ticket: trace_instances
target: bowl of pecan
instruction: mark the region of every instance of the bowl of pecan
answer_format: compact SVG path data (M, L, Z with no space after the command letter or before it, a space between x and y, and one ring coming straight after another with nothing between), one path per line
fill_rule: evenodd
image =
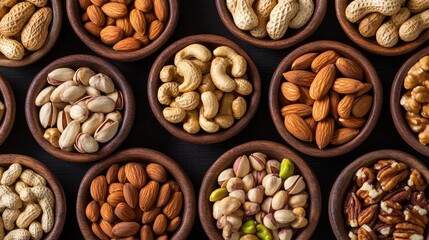
M428 239L427 231L429 203L427 197L427 182L429 178L429 169L415 157L406 153L395 150L380 150L363 155L351 163L340 173L331 190L329 202L329 216L332 229L337 239Z

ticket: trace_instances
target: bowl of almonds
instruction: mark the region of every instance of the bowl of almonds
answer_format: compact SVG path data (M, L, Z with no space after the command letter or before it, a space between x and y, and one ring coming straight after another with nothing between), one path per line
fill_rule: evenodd
M37 61L48 53L53 47L60 34L62 19L62 9L60 0L33 0L27 1L5 0L0 2L0 66L11 67L20 67L28 65Z
M1 95L0 102L0 145L6 140L13 127L14 122L15 118L16 105L14 96L13 91L7 80L4 77L0 75L0 91Z
M192 229L195 217L196 205L193 187L188 177L179 165L170 158L159 152L148 149L136 148L122 151L111 156L90 168L83 178L79 188L76 212L79 226L85 239L105 239L118 238L141 239L177 239L182 240L186 239Z
M133 93L124 76L115 66L97 57L86 55L72 55L56 60L47 66L35 76L29 88L26 98L25 110L27 123L34 138L47 152L63 160L74 162L86 162L95 161L107 156L120 146L130 132L135 114Z
M90 48L97 53L105 57L120 61L134 61L145 58L153 53L161 47L171 37L178 23L179 7L177 0L123 0L119 1L109 0L68 0L66 4L67 6L67 15L72 27L80 39Z
M375 70L367 59L359 52L351 47L341 43L332 41L318 41L301 46L285 57L276 70L271 80L269 99L271 116L276 127L282 138L296 149L306 154L317 157L329 157L341 155L352 150L361 144L369 135L376 125L380 114L382 102L382 86Z
M427 185L429 178L429 169L415 157L409 154L395 150L380 150L363 155L355 160L342 171L336 180L331 191L329 201L329 216L332 229L337 239L428 239L428 214L429 208L427 196L428 192Z

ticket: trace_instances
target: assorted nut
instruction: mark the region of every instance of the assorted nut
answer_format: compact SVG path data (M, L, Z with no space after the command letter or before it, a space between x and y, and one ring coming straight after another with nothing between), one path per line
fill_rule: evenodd
M257 0L256 2L247 0L226 0L227 7L233 18L235 24L240 30L249 31L252 36L256 38L263 38L268 35L271 39L276 40L281 39L287 32L288 28L299 29L305 26L312 16L314 11L314 4L313 0L284 0L280 1L270 0Z
M90 33L101 40L104 44L110 46L117 51L134 51L146 46L152 41L156 40L162 33L169 18L169 0L88 0L79 0L79 4L84 12L81 19L84 24L84 28Z
M85 213L89 221L92 221L92 231L100 240L118 238L122 239L128 237L131 239L169 239L169 235L174 234L181 224L181 213L183 202L183 195L177 182L169 178L166 171L163 166L153 163L146 165L134 162L131 162L124 165L115 164L109 167L106 173L93 179L90 188L90 193L93 200L87 205Z
M208 200L213 203L213 216L217 221L216 226L222 230L222 235L224 239L246 240L253 239L291 239L294 233L299 229L306 227L308 223L306 216L306 210L309 200L309 195L306 191L306 184L302 176L296 173L294 163L288 159L284 159L280 162L274 159L268 160L267 155L260 152L255 152L248 156L244 155L237 158L234 163L233 168L229 168L221 172L218 178L218 183L220 187L212 192Z
M157 97L160 104L168 106L163 109L163 115L166 120L172 123L183 123L183 129L190 134L197 134L201 129L208 133L213 133L217 132L221 129L226 129L231 127L235 121L241 119L245 114L247 110L247 104L245 97L252 93L253 87L246 75L247 65L245 58L232 49L226 46L220 46L213 50L213 56L209 49L200 44L192 44L177 52L174 59L174 65L167 65L163 67L159 75L160 80L164 83L158 89Z
M322 53L307 53L297 58L292 64L291 69L283 74L286 81L281 84L280 94L281 114L284 118L284 124L287 131L301 141L310 142L314 141L321 150L330 144L335 146L344 144L355 138L366 122L366 118L372 107L373 101L372 85L365 81L364 73L361 67L352 60L341 56L333 50L329 50Z
M385 1L375 0L353 0L347 7L345 11L346 17L351 23L359 23L359 31L362 36L367 38L374 37L379 45L389 48L394 46L398 43L400 39L405 42L411 42L417 39L422 32L429 28L429 5L427 0L389 0Z
M53 14L51 8L46 6L48 4L48 0L32 0L26 1L4 0L0 2L0 52L7 58L13 60L21 60L25 54L39 50L44 45L49 33L49 27L51 23Z
M356 172L351 186L344 204L344 213L346 220L346 224L350 227L349 238L354 239L424 239L428 220L427 212L429 209L428 200L426 199L425 192L427 185L426 181L418 170L410 168L405 164L392 159L384 159L379 161L370 167L362 167Z
M46 183L46 179L37 173L30 169L25 169L18 163L13 163L8 169L0 168L0 213L2 214L0 220L0 239L10 240L17 239L30 240L28 239L41 240L43 236L51 231L54 225L55 219L55 211L54 207L55 203L55 199L53 193Z
M93 153L98 151L100 143L105 143L111 140L116 134L122 121L122 115L121 111L124 107L124 99L121 91L116 89L113 80L108 76L102 73L96 73L91 69L86 67L82 67L76 70L69 68L59 68L54 70L48 74L47 79L48 86L39 93L35 100L35 104L39 108L39 120L42 127L46 129L43 137L55 147L67 151L71 151L75 150L81 153Z

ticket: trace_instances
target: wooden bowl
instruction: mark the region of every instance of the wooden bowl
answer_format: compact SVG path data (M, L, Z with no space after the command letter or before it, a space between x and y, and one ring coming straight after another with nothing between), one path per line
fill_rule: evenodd
M428 40L429 36L429 30L426 30L420 34L420 36L414 41L409 43L399 40L398 44L393 47L389 48L384 47L378 44L375 37L366 38L361 35L358 28L358 24L352 23L346 18L345 14L345 10L350 2L353 0L335 0L336 15L341 26L344 31L349 38L358 45L367 51L376 54L386 56L393 56L402 55L410 52L421 46Z
M429 172L428 168L412 155L396 150L380 150L368 153L358 158L351 163L340 173L335 182L330 193L329 204L328 208L331 227L337 239L349 239L348 236L349 229L345 222L345 218L343 212L344 201L349 190L350 184L353 180L354 176L358 169L364 166L371 166L379 160L384 159L394 159L400 162L407 164L408 166L419 170L426 182L429 182ZM425 240L429 240L429 236L426 235Z
M429 146L422 145L419 141L417 133L412 132L406 121L405 116L406 111L400 104L400 100L405 90L403 86L405 77L407 76L407 74L411 67L423 57L429 54L429 47L426 48L418 52L409 58L402 66L397 73L393 82L390 97L390 108L394 124L397 130L403 139L413 148L417 151L424 155L429 156Z
M58 38L60 34L63 16L62 13L62 7L61 0L49 0L50 4L48 4L52 9L53 16L52 17L52 21L49 29L49 33L43 46L39 50L32 52L28 52L22 59L17 61L6 58L4 55L0 54L0 66L7 67L23 67L31 64L37 61L43 57L52 49Z
M4 114L3 118L0 123L0 145L4 143L12 129L14 124L16 109L16 105L14 96L13 91L7 80L4 77L0 75L0 92L2 96L0 99L2 100L5 106L6 110Z
M100 39L92 35L85 29L81 20L82 13L83 13L79 5L79 1L73 0L67 0L66 4L67 14L68 18L73 29L80 39L91 49L98 54L104 57L120 61L128 62L135 61L145 58L152 54L164 45L166 42L172 35L178 23L179 17L179 0L168 0L169 4L169 18L163 31L158 38L153 41L148 45L138 50L126 52L113 50L112 46L105 45Z
M308 155L316 157L330 157L342 155L352 150L361 144L370 134L378 121L382 105L382 94L383 96L382 86L376 71L367 58L354 48L339 42L331 41L317 41L302 46L296 49L289 54L281 61L274 74L271 81L269 93L269 104L271 116L277 130L284 140L293 147L299 151ZM284 119L281 115L280 111L281 107L279 100L279 92L281 83L285 81L282 75L284 72L289 70L293 61L304 54L312 52L322 52L328 50L333 50L343 57L349 58L359 64L364 71L366 81L373 85L374 98L372 107L367 120L357 137L347 143L335 147L329 146L323 149L319 149L315 142L305 142L296 138L287 131L284 125Z
M259 73L257 68L250 56L239 46L227 38L215 35L207 35L203 34L186 37L174 43L163 51L158 57L153 64L149 75L147 88L149 101L151 109L159 123L169 132L176 137L185 141L197 144L210 144L224 141L238 134L242 129L246 127L256 113L259 104L261 93L261 82ZM247 70L248 78L253 86L253 91L251 95L246 96L247 102L247 111L243 118L235 122L231 128L224 130L220 130L216 133L207 133L202 130L196 134L190 134L183 129L181 124L174 124L167 121L163 116L162 111L165 107L158 102L157 95L158 89L162 82L159 79L159 74L163 66L173 63L174 55L180 50L193 43L199 43L204 45L212 51L219 46L226 46L230 47L245 58L247 62Z
M100 58L89 55L71 55L56 60L44 68L35 76L28 90L25 103L25 115L28 126L33 136L42 148L54 156L61 159L72 162L92 162L106 157L116 150L123 142L130 132L134 121L135 110L135 106L133 93L124 75L112 64ZM82 67L88 67L92 69L96 72L100 72L109 76L114 82L117 88L123 93L124 101L124 108L122 111L123 121L118 131L113 139L101 146L97 152L89 154L87 153L69 152L56 148L43 138L44 130L40 124L39 117L39 109L35 104L35 100L40 91L48 85L46 80L48 73L55 69L61 67L69 67L75 69Z
M54 195L55 201L55 208L54 213L55 221L52 230L48 234L44 234L44 240L55 240L59 239L59 238L64 226L66 218L66 209L67 211L66 199L64 191L59 181L53 173L42 163L33 158L24 155L14 154L0 154L0 166L7 169L11 164L15 163L19 163L25 168L30 169L34 171L39 174L46 179L47 185L52 191Z
M318 180L313 171L301 157L285 146L278 143L267 141L251 141L235 147L229 150L219 157L209 169L206 173L203 179L199 194L199 199L198 210L201 223L207 236L212 240L223 240L221 231L216 226L216 221L213 217L212 212L212 205L209 201L209 197L212 191L217 188L218 184L217 179L220 173L224 170L232 166L237 157L244 155L248 155L254 152L264 152L269 158L281 160L286 157L292 160L295 166L295 171L302 175L306 183L306 189L309 195L309 202L306 216L308 220L308 225L294 234L293 239L299 240L310 239L318 223L320 216L322 204L321 196L321 192Z
M256 38L251 35L249 31L244 31L239 29L235 24L233 18L231 14L227 8L225 0L216 0L216 7L219 15L223 23L230 32L237 37L242 40L248 43L259 47L271 49L282 49L291 47L301 42L313 34L317 29L321 23L324 17L327 10L328 0L314 0L315 6L313 15L310 19L306 25L299 29L288 29L285 35L282 39L277 40L273 40L268 36L264 38Z
M163 166L179 185L183 194L184 199L182 219L181 224L174 234L170 239L175 240L182 240L186 239L192 229L194 223L196 212L196 203L193 186L189 178L181 167L171 158L161 153L154 150L142 148L132 148L116 153L91 167L86 173L80 185L78 193L76 213L79 226L82 233L85 239L98 239L93 233L91 229L91 222L86 218L85 211L87 205L91 200L89 192L91 183L93 179L101 174L104 174L110 166L116 163L140 162L145 164L150 163L157 163Z

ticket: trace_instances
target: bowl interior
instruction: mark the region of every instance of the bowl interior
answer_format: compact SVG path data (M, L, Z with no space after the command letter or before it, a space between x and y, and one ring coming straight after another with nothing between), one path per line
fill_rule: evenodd
M5 106L5 112L3 118L0 123L0 145L6 140L13 127L15 116L16 109L16 105L14 96L13 91L7 80L2 76L0 74L0 87L1 99L3 102Z
M414 41L409 43L399 40L398 44L391 48L387 48L379 45L374 37L366 38L362 36L359 32L358 28L358 24L352 23L347 19L345 15L345 11L348 5L353 0L335 0L336 15L341 26L344 31L350 39L358 45L366 50L375 54L387 56L393 56L405 54L414 50L425 43L429 37L429 30L426 30L420 34L420 36Z
M25 56L19 61L7 59L4 55L0 54L0 66L11 67L21 67L26 66L37 61L48 53L53 47L59 36L61 30L62 20L62 7L61 0L49 0L47 6L51 7L53 12L53 16L51 24L49 29L49 33L43 46L39 50L32 52L27 52Z
M26 97L25 110L27 123L33 136L36 140L46 151L55 156L64 160L74 162L88 162L98 160L110 154L121 145L130 132L134 120L135 110L135 106L133 93L125 77L115 66L108 62L97 57L86 55L71 55L57 60L48 65L35 76L30 86ZM39 92L48 85L46 80L48 73L55 69L62 67L67 67L75 69L82 67L88 67L92 69L96 72L100 72L106 74L114 81L116 88L120 90L123 94L124 100L124 108L122 111L123 121L114 138L108 142L102 145L96 153L86 154L75 152L69 152L56 148L43 138L43 134L45 131L40 124L39 117L39 109L34 102Z
M147 90L151 109L157 119L164 128L176 137L186 141L198 144L208 144L221 142L235 135L239 132L250 122L257 110L261 94L260 77L258 70L252 59L250 57L242 48L230 40L220 36L212 35L196 35L184 38L174 43L162 52L155 61L150 71ZM231 128L214 133L206 133L202 130L196 134L189 134L183 129L181 124L173 124L167 121L163 116L162 111L166 106L161 105L158 101L157 96L158 89L162 83L159 79L159 74L163 66L173 63L173 60L176 53L185 47L194 43L199 43L204 45L212 51L217 47L222 45L230 47L245 58L247 62L247 70L248 80L253 84L253 91L251 95L245 97L247 104L247 111L243 118L235 122Z
M247 31L243 31L238 28L235 24L231 14L227 8L225 0L216 0L216 5L218 13L223 23L231 33L242 40L259 47L273 49L282 49L290 47L299 43L307 38L315 32L323 20L325 15L328 3L328 0L314 0L314 12L312 16L306 25L299 29L288 29L285 35L282 39L278 40L272 40L271 38L267 37L260 39L254 37Z
M80 39L90 48L98 54L105 57L120 61L134 61L142 59L152 54L165 44L167 40L171 37L177 25L179 17L179 4L178 0L168 0L169 4L169 18L166 23L163 31L158 38L153 41L148 45L136 51L125 52L113 50L111 46L106 45L99 39L89 33L84 27L81 18L83 12L79 5L79 1L73 0L67 0L66 5L68 18L73 29Z
M30 169L34 171L39 174L46 179L47 185L52 191L54 195L55 199L55 211L54 215L55 219L54 225L52 229L49 233L45 235L44 239L49 240L54 240L58 239L62 231L66 218L66 200L65 196L64 191L60 183L53 173L42 163L30 157L22 155L14 154L2 154L0 157L0 166L5 168L9 167L12 163L17 163L21 164L25 168Z
M196 203L193 186L190 180L182 168L173 160L167 156L159 152L149 149L135 148L122 151L111 156L91 167L84 176L79 188L76 211L79 227L85 239L97 239L91 229L91 222L86 218L85 213L86 206L90 201L90 196L89 192L91 183L94 178L106 172L111 165L117 163L137 162L146 163L157 163L163 166L167 171L177 182L179 184L184 197L182 215L182 220L178 229L170 239L182 240L186 239L192 229L195 218L196 210Z
M276 159L280 161L284 158L288 158L294 162L295 166L295 173L301 174L305 180L306 184L306 190L309 195L309 205L306 211L309 224L304 228L295 233L294 239L309 239L313 233L319 221L321 209L321 192L318 180L312 170L302 158L288 148L280 144L267 141L253 141L235 147L221 155L205 174L199 194L199 217L207 236L211 239L223 239L221 235L221 231L216 228L216 221L212 216L212 208L213 204L208 201L209 197L212 191L218 187L217 178L222 171L232 166L237 157L244 155L248 155L254 152L261 152L266 153L269 159Z
M286 56L278 66L271 80L269 97L270 111L271 115L277 130L283 139L299 151L315 157L331 157L343 154L352 150L362 143L367 138L374 128L378 120L381 111L382 103L382 87L377 73L368 59L355 49L347 45L333 41L317 41L301 46ZM366 122L357 137L345 144L334 147L330 146L324 149L319 149L315 142L310 143L301 141L290 134L286 129L284 125L284 119L281 115L280 111L281 107L279 100L280 84L285 81L282 74L290 69L290 67L294 60L306 53L315 52L320 53L327 50L334 50L343 57L349 58L359 64L364 71L365 76L365 80L373 85L373 94L374 98L372 107L370 111Z
M429 182L429 169L416 158L409 154L395 150L378 150L364 155L358 158L351 163L340 173L333 186L330 194L329 203L329 217L332 229L337 239L348 239L348 227L345 223L345 218L343 212L343 207L346 196L354 176L358 169L364 166L370 167L379 160L384 159L393 159L407 164L409 168L414 168L419 170L426 182ZM427 235L425 239L429 239Z

